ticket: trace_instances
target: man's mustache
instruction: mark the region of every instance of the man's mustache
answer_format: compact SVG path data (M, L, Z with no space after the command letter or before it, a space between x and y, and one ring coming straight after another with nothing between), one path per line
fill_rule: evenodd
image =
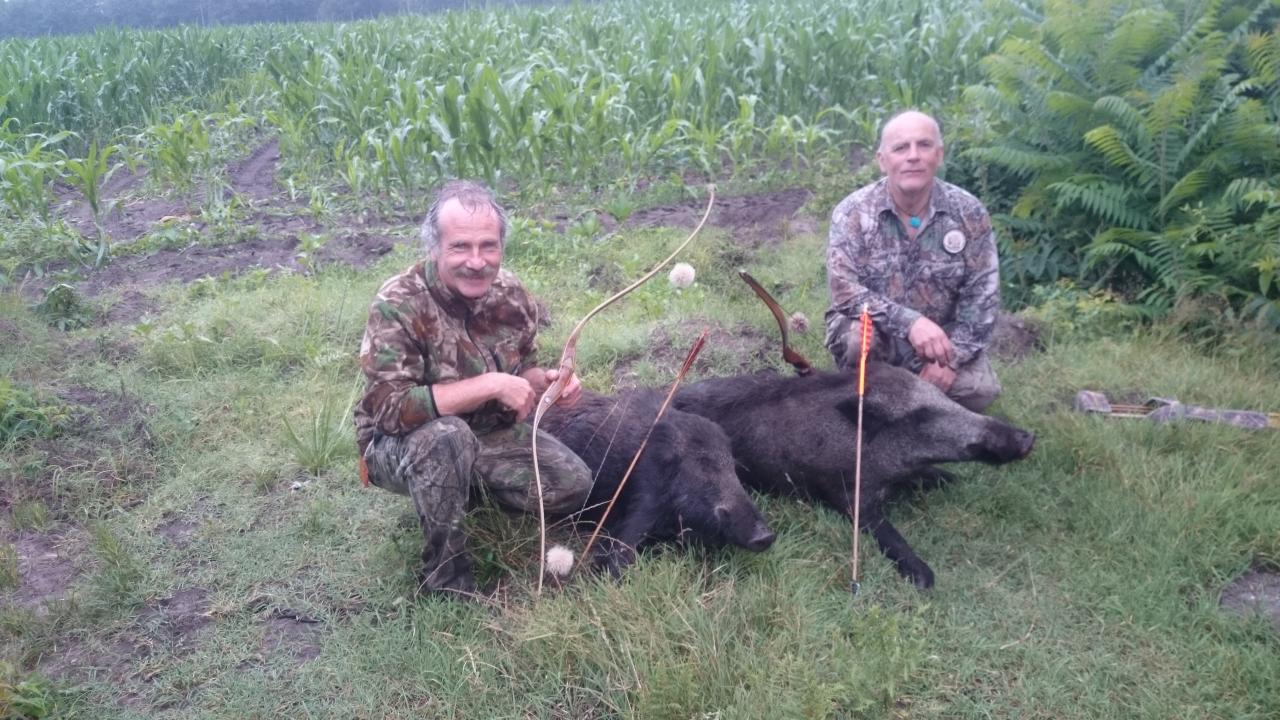
M492 266L486 266L482 269L476 270L465 267L460 267L455 269L454 274L460 278L471 280L488 279L496 276L499 268Z

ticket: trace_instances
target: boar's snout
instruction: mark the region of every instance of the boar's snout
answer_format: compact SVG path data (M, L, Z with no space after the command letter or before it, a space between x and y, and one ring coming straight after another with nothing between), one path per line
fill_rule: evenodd
M735 545L754 552L764 551L774 543L775 536L753 504L748 501L745 507L735 509L721 504L715 508L716 519L723 536Z
M982 445L982 459L994 463L1005 463L1023 458L1030 454L1034 446L1035 436L1033 432L1027 431L999 421L994 421L984 434Z
M745 547L754 552L760 552L770 548L775 539L775 535L768 527L759 527L754 537L749 540Z

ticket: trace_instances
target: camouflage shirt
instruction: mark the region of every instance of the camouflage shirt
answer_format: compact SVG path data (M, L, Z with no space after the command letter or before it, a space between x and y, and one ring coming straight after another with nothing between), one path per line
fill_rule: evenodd
M827 251L827 267L831 306L827 312L828 346L832 344L833 320L840 314L856 319L865 302L875 323L891 337L905 338L912 323L923 314L943 328L955 347L958 365L966 364L990 343L999 306L998 256L989 214L978 199L957 186L935 179L919 233L914 240L910 239L893 206L885 178L847 196L833 211Z
M431 387L491 372L520 373L537 365L535 338L539 315L535 302L512 273L501 269L486 295L475 302L455 294L440 281L434 262L423 261L385 282L372 303L360 353L361 367L367 379L365 394L355 409L357 443L362 454L376 432L399 436L439 417ZM473 411L459 416L479 433L513 423L516 415L496 401L491 401Z

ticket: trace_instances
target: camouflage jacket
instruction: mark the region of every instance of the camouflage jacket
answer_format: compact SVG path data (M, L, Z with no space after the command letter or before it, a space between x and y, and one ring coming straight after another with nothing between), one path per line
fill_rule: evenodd
M832 333L834 315L841 314L856 319L864 303L868 305L874 323L892 337L906 338L909 327L922 314L943 328L955 347L959 366L965 364L990 344L999 307L998 257L989 214L978 199L957 186L936 179L917 239L911 240L895 211L885 178L847 196L833 211L827 250L827 269L831 304L827 314L828 335Z
M473 302L453 293L439 280L434 262L423 261L385 282L372 303L360 353L361 366L367 380L365 393L355 409L356 438L362 454L376 432L398 436L439 417L431 387L495 371L517 374L536 366L537 305L513 274L501 269L486 296ZM515 415L494 400L461 417L478 433L515 422Z

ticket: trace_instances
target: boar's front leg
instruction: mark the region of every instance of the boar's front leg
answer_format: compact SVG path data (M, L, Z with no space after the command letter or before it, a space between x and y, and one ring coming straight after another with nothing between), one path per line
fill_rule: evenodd
M597 568L606 570L615 578L620 577L624 569L635 562L637 548L651 535L655 525L655 508L647 507L647 503L633 503L627 507L626 515L617 523L611 531L603 534L601 540L601 549L594 561Z
M916 555L905 539L892 525L884 515L882 507L877 503L862 509L861 516L862 528L868 531L875 539L882 553L895 564L899 574L912 582L921 589L930 589L934 583L934 575L930 567Z

